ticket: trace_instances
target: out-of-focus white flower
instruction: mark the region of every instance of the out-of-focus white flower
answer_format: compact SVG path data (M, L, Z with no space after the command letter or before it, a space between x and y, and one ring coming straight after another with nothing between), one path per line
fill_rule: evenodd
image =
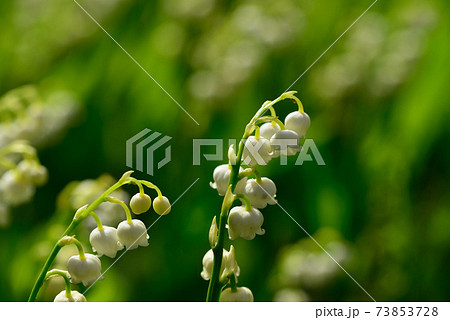
M289 288L285 288L280 290L275 294L275 295L273 299L274 302L306 302L310 301L310 299L306 292L300 289Z
M159 196L154 200L153 205L153 207L156 213L160 215L167 215L171 210L171 205L167 197L163 196L159 197Z
M220 272L220 278L226 277L233 273L237 276L239 276L240 271L239 267L235 258L234 250L234 246L230 246L230 252L223 248L223 255L221 267ZM205 280L210 280L212 273L213 269L214 255L211 248L204 256L202 261L203 269L201 273L201 277Z
M79 291L72 290L70 295L69 298L66 294L66 290L62 291L55 297L54 302L87 302L87 301L84 295L78 292Z
M33 184L37 186L40 186L46 183L48 179L48 172L47 168L41 165L35 161L29 160L23 160L17 165L17 169L24 178L28 180Z
M133 212L138 215L139 214L146 212L150 209L152 201L151 200L150 195L137 193L131 198L130 203L130 207Z
M124 246L122 244L118 239L117 233L117 229L109 226L103 226L102 230L95 228L91 233L89 239L90 242L94 251L96 251L99 257L105 255L111 258L115 258L117 251L122 250Z
M254 298L252 293L250 289L246 287L236 287L236 291L232 291L232 289L230 288L226 288L221 294L219 301L222 302L254 302Z
M296 132L300 138L304 138L307 131L310 125L310 118L307 113L297 111L293 112L292 112L286 116L285 121L285 128Z
M133 219L130 224L126 220L122 222L118 225L117 231L117 235L119 240L122 244L126 246L127 250L131 250L137 248L139 245L144 247L148 246L148 242L149 236L147 233L147 229L145 225L142 221L137 219Z
M20 173L16 170L9 170L4 173L0 180L0 197L4 203L15 206L26 202L30 200L34 196L35 188L27 180L22 177Z
M289 156L294 155L300 150L299 143L299 136L295 131L291 130L281 130L272 136L270 140L271 147L273 152L273 157L277 157L281 155L280 154Z
M269 123L264 123L264 124L260 126L260 135L265 138L265 139L270 140L272 136L276 133L281 130L279 125L277 123L273 122L267 122Z
M264 221L264 217L258 209L253 208L249 211L245 210L245 206L238 206L231 209L228 218L228 228L229 238L233 240L241 237L247 240L251 240L255 238L256 234L262 235L266 232L261 227Z
M213 175L214 182L210 182L210 185L212 188L217 190L220 196L224 196L227 190L229 180L231 172L231 166L227 164L223 164L215 168ZM235 194L243 193L247 178L243 177L236 185L235 190ZM240 167L239 171L241 172L244 170Z
M277 203L276 198L275 200L276 194L276 186L274 182L269 178L263 177L259 183L256 179L249 179L246 184L244 193L249 199L251 203L252 207L260 209L265 208L268 204L273 205Z
M242 155L243 163L251 167L257 165L265 165L272 159L271 152L271 147L269 142L266 138L262 137L258 139L254 136L250 136L246 141L244 146L243 157Z
M69 258L67 265L67 269L71 276L71 282L76 284L82 282L84 286L89 286L98 280L103 280L104 278L101 274L101 264L100 260L97 256L92 254L86 253L85 255L85 259L81 259L79 255L75 255Z

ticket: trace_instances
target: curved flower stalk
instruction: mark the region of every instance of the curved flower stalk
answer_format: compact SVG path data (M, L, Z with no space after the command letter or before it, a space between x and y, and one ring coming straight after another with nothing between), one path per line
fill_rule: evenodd
M66 271L57 269L50 270L52 271L47 272L45 276L45 280L49 279L51 277L56 276L60 276L64 279L66 287L65 290L62 291L55 297L54 302L85 302L87 301L83 294L82 294L77 291L72 291L71 288L70 274Z
M17 140L12 143L0 149L0 226L6 226L9 220L9 212L10 208L29 202L32 198L35 192L36 187L44 185L47 181L48 177L48 171L40 162L38 158L36 149L30 145L27 141L21 140ZM21 161L13 160L16 155L20 156Z
M131 177L132 171L128 171L114 184L105 191L95 200L91 204L83 206L77 210L71 222L60 239L54 246L41 271L30 294L28 301L34 301L46 277L48 271L62 247L66 245L75 244L78 249L78 254L69 258L67 264L68 273L72 283L81 283L88 287L97 281L103 279L100 256L105 255L113 259L119 251L125 247L129 250L135 249L139 246L148 246L148 238L147 229L141 220L133 219L131 212L127 205L121 200L110 195L126 184L135 184L140 190L133 198L138 199L129 204L134 214L140 214L150 209L151 205L151 198L144 191L144 186L157 191L157 197L153 204L157 214L166 214L170 212L171 206L169 200L163 195L158 187L149 181L141 180ZM117 229L110 226L104 226L94 210L104 203L109 203L121 206L126 213L126 220L120 223ZM93 216L97 226L91 233L89 238L93 251L97 251L97 255L86 253L80 241L71 235L77 226L89 216ZM77 292L70 291L70 286L66 286L66 292L58 294L54 301L85 301L84 296ZM59 275L64 276L60 271ZM154 204L158 200L157 206Z
M228 153L229 163L218 166L214 171L212 187L217 190L219 195L224 196L220 213L213 218L209 234L209 240L211 248L203 258L203 268L202 277L209 282L206 301L253 301L253 295L250 289L236 286L239 269L236 262L236 267L226 267L230 262L230 255L224 248L225 231L228 227L228 233L231 240L241 237L247 240L252 240L258 235L262 235L266 232L261 228L264 220L262 213L258 210L277 203L276 198L276 186L273 181L260 175L258 167L263 166L276 157L294 155L301 150L300 139L304 137L310 124L310 117L304 112L302 102L295 96L296 90L284 93L273 101L266 101L256 113L246 126L236 153L232 146ZM274 104L285 99L290 99L297 103L298 109L287 116L284 123L279 120L274 109ZM232 207L236 200L241 200L242 206ZM270 116L264 116L265 111L270 111ZM234 247L232 246L234 258Z

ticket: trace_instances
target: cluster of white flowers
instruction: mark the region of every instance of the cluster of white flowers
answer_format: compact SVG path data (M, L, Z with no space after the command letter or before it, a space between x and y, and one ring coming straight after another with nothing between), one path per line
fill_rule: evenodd
M284 123L278 119L272 106L275 102L268 101L263 104L259 118L265 110L271 109L271 116L264 119L258 123L258 116L247 125L245 137L248 137L240 144L241 159L237 159L236 153L232 145L228 153L229 163L218 166L214 171L213 177L214 182L210 183L211 187L217 190L219 195L224 196L224 207L228 202L230 209L227 218L227 225L229 240L240 238L251 240L258 235L264 235L266 230L262 229L264 217L260 210L269 205L277 204L276 195L277 189L275 183L267 177L261 177L257 166L264 166L274 158L294 155L301 150L300 139L304 139L310 124L310 118L303 110L303 106L299 99L294 96L292 91L277 100L288 97L294 100L298 106L298 111L291 112L286 117ZM238 288L231 279L237 281L238 271L231 275L221 271L220 283L230 283L230 287L223 291L220 301L253 301L253 296L250 289L244 287ZM212 250L208 251L203 258L203 268L202 277L206 280L210 279L214 259L213 250L216 246L218 229L216 223L216 217L214 217L210 231L209 239ZM226 264L228 260L228 254L224 249L222 266L222 270L226 270ZM232 204L237 199L241 199L242 205L231 208ZM249 168L239 167L239 173L233 171L241 162ZM230 189L234 185L234 190ZM233 177L232 173L237 176Z
M85 205L78 209L74 217L74 221L80 221L91 215L98 226L90 232L89 240L93 250L96 254L85 253L82 244L73 236L65 236L59 240L58 245L62 247L69 244L75 244L78 248L78 254L71 256L67 262L67 272L71 282L75 284L81 283L85 286L90 286L96 282L104 278L102 274L100 257L104 255L114 259L119 251L125 247L128 250L133 250L140 246L145 247L149 245L148 242L149 236L145 224L140 220L132 218L131 211L137 215L147 212L152 206L152 200L150 196L144 193L143 185L156 190L158 194L156 198L153 202L153 208L156 213L160 215L165 215L169 213L171 209L171 205L167 197L163 196L160 190L156 186L149 182L144 180L140 180L130 177L131 172L127 172L118 183L119 186L130 183L136 184L139 188L139 192L132 197L129 208L122 200L113 197L109 194L104 193L98 197L101 201L95 200L96 205L91 206ZM99 207L98 202L108 202L114 205L120 205L126 213L126 219L118 224L117 228L104 225L99 217L93 210ZM70 288L66 288L66 292L61 292L55 299L55 301L79 301L76 297L85 302L85 297L77 293L70 295Z
M80 104L70 93L61 91L55 92L50 95L44 100L38 90L35 86L28 85L14 89L8 92L0 98L0 148L17 140L27 140L32 145L39 148L50 143L54 143L56 139L60 138L68 127L73 123L80 109Z
M34 195L37 186L41 186L47 182L48 174L47 168L41 165L37 156L36 150L25 141L16 141L0 149L0 227L4 227L8 225L10 216L10 208L23 204L31 200Z
M276 283L278 287L274 297L274 301L309 301L309 293L326 288L342 274L339 265L346 266L351 262L353 254L351 246L338 231L329 227L318 229L318 231L312 236L323 246L327 253L316 246L311 238L305 238L300 240L296 243L285 246L276 260L276 268L277 272L273 274L273 283ZM329 258L328 253L332 256L335 261Z

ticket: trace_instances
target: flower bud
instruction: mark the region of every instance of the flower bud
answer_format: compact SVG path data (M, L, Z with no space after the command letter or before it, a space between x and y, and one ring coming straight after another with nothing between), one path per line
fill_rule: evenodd
M102 230L95 228L91 233L89 239L94 252L96 251L99 257L105 255L111 258L115 258L118 250L122 250L124 246L119 242L117 235L117 229L112 227L107 226L103 226Z
M270 140L273 135L280 131L280 127L277 123L271 122L267 122L260 126L260 133L261 137L263 137L268 140Z
M216 216L213 217L215 218L213 218L209 232L209 241L211 248L215 247L217 243L218 232L218 228L216 222Z
M163 196L159 197L159 196L154 200L153 205L153 207L156 213L160 215L167 215L171 210L171 205L167 197Z
M309 115L303 112L296 111L287 115L285 119L285 125L286 129L292 130L296 132L300 138L304 138L307 130L309 128L310 124L310 120Z
M299 143L299 138L298 134L294 131L290 130L281 130L272 136L270 140L271 147L273 151L273 157L277 157L281 154L290 156L296 154L300 150Z
M254 136L250 136L245 142L243 154L242 159L243 159L243 163L251 167L257 165L265 165L272 159L271 152L271 147L269 142L266 138L262 137L258 139Z
M85 302L87 301L84 295L75 290L71 291L71 293L69 297L67 297L65 289L64 291L62 291L55 297L54 302Z
M145 224L141 221L137 219L133 219L130 224L126 220L122 222L118 225L117 232L118 239L122 244L126 246L127 250L131 250L137 248L139 245L144 247L148 246L148 238L149 238Z
M213 175L214 182L210 182L210 186L218 191L219 196L224 196L227 190L230 176L231 172L231 167L227 164L223 164L215 168ZM247 178L241 178L236 185L235 190L235 194L243 193L245 185ZM244 171L240 166L239 172Z
M276 198L275 200L276 194L276 185L271 179L263 177L259 183L256 179L248 179L245 189L245 194L249 199L251 203L252 207L260 209L265 208L268 204L273 205L277 203Z
M146 212L150 209L151 205L151 197L146 194L137 193L131 198L130 203L130 207L133 212L138 215L139 214Z
M228 218L228 228L229 238L232 240L236 239L240 237L247 240L251 240L255 238L256 234L262 235L266 232L261 227L264 221L264 217L258 209L253 208L249 211L246 210L244 206L238 206L231 209Z
M89 286L98 280L103 280L104 278L101 274L101 264L100 259L96 256L92 254L85 254L85 259L81 259L79 255L75 255L69 258L67 265L67 269L71 276L71 282L76 284L82 282L84 286Z
M251 290L246 287L238 287L237 286L236 291L233 292L231 288L226 288L221 294L219 301L222 302L254 302L254 298L252 293Z

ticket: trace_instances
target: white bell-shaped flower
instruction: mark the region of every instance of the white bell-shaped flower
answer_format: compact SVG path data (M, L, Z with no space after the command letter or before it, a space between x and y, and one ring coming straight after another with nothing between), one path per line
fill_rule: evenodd
M275 184L270 178L263 177L259 182L255 179L249 179L246 185L244 194L248 197L251 203L252 207L260 209L266 208L267 204L273 205L277 203L275 198L277 189Z
M154 200L153 205L153 207L156 213L160 215L167 215L171 210L171 205L167 197L163 196L159 197L159 196Z
M150 196L146 194L142 194L138 193L131 198L130 203L130 207L133 212L138 215L139 214L146 212L150 209L152 202Z
M228 186L228 182L230 177L231 171L231 167L227 164L223 164L215 168L213 175L214 182L210 182L210 186L218 191L219 196L224 196L227 190ZM245 177L240 179L236 185L234 194L243 193L247 178ZM243 168L240 167L239 172L243 172Z
M231 288L227 288L223 291L222 292L219 301L222 302L254 302L254 298L252 293L251 290L246 287L236 287L236 291L232 291L232 289Z
M85 296L77 291L73 290L69 296L66 295L66 291L65 290L61 292L55 297L54 302L87 302Z
M23 160L17 164L17 169L24 178L29 180L34 185L40 186L46 183L48 179L48 172L47 168L41 165L37 162L32 160Z
M260 133L261 137L263 137L268 140L270 140L272 136L276 133L281 130L279 125L277 123L273 122L267 122L260 126Z
M117 229L112 227L107 226L103 226L103 227L100 231L97 227L92 231L90 235L89 240L94 251L96 251L99 257L105 255L111 258L115 258L117 251L122 250L124 246L122 244L118 239L117 233Z
M260 228L264 222L264 218L262 214L259 210L255 208L251 208L251 210L246 210L245 206L238 206L231 209L229 213L228 220L228 228L229 238L232 240L236 239L240 237L247 240L251 240L255 238L256 234L261 235L265 234L265 230Z
M127 250L131 250L137 248L139 245L144 247L148 246L148 240L149 238L145 224L141 221L137 219L133 219L130 224L126 220L122 222L118 225L117 232L118 239L122 244L126 246Z
M242 159L243 159L243 163L251 167L257 165L265 165L272 159L271 152L271 148L269 140L261 136L258 140L255 136L250 136L246 141L244 147Z
M285 125L286 129L292 130L296 132L300 138L304 138L307 131L310 125L310 118L307 113L296 111L287 115L285 119Z
M4 203L15 206L24 203L28 201L34 196L35 189L31 183L27 179L23 177L19 171L15 170L7 170L3 175L0 180L0 197Z
M67 269L71 276L71 282L76 284L82 282L84 286L89 286L98 280L103 280L104 278L101 274L101 264L100 260L97 256L92 254L86 253L84 259L81 259L79 255L75 255L69 258L67 265Z
M220 278L224 277L229 276L229 274L233 273L237 276L239 276L240 270L235 258L234 249L232 245L229 252L223 248L223 254L221 267L220 272ZM214 255L211 248L204 256L202 261L203 269L201 273L201 277L205 280L210 280L212 273L213 269Z
M299 143L299 136L295 131L291 130L281 130L272 136L270 142L273 153L273 157L277 157L281 154L289 156L294 155L300 150Z

